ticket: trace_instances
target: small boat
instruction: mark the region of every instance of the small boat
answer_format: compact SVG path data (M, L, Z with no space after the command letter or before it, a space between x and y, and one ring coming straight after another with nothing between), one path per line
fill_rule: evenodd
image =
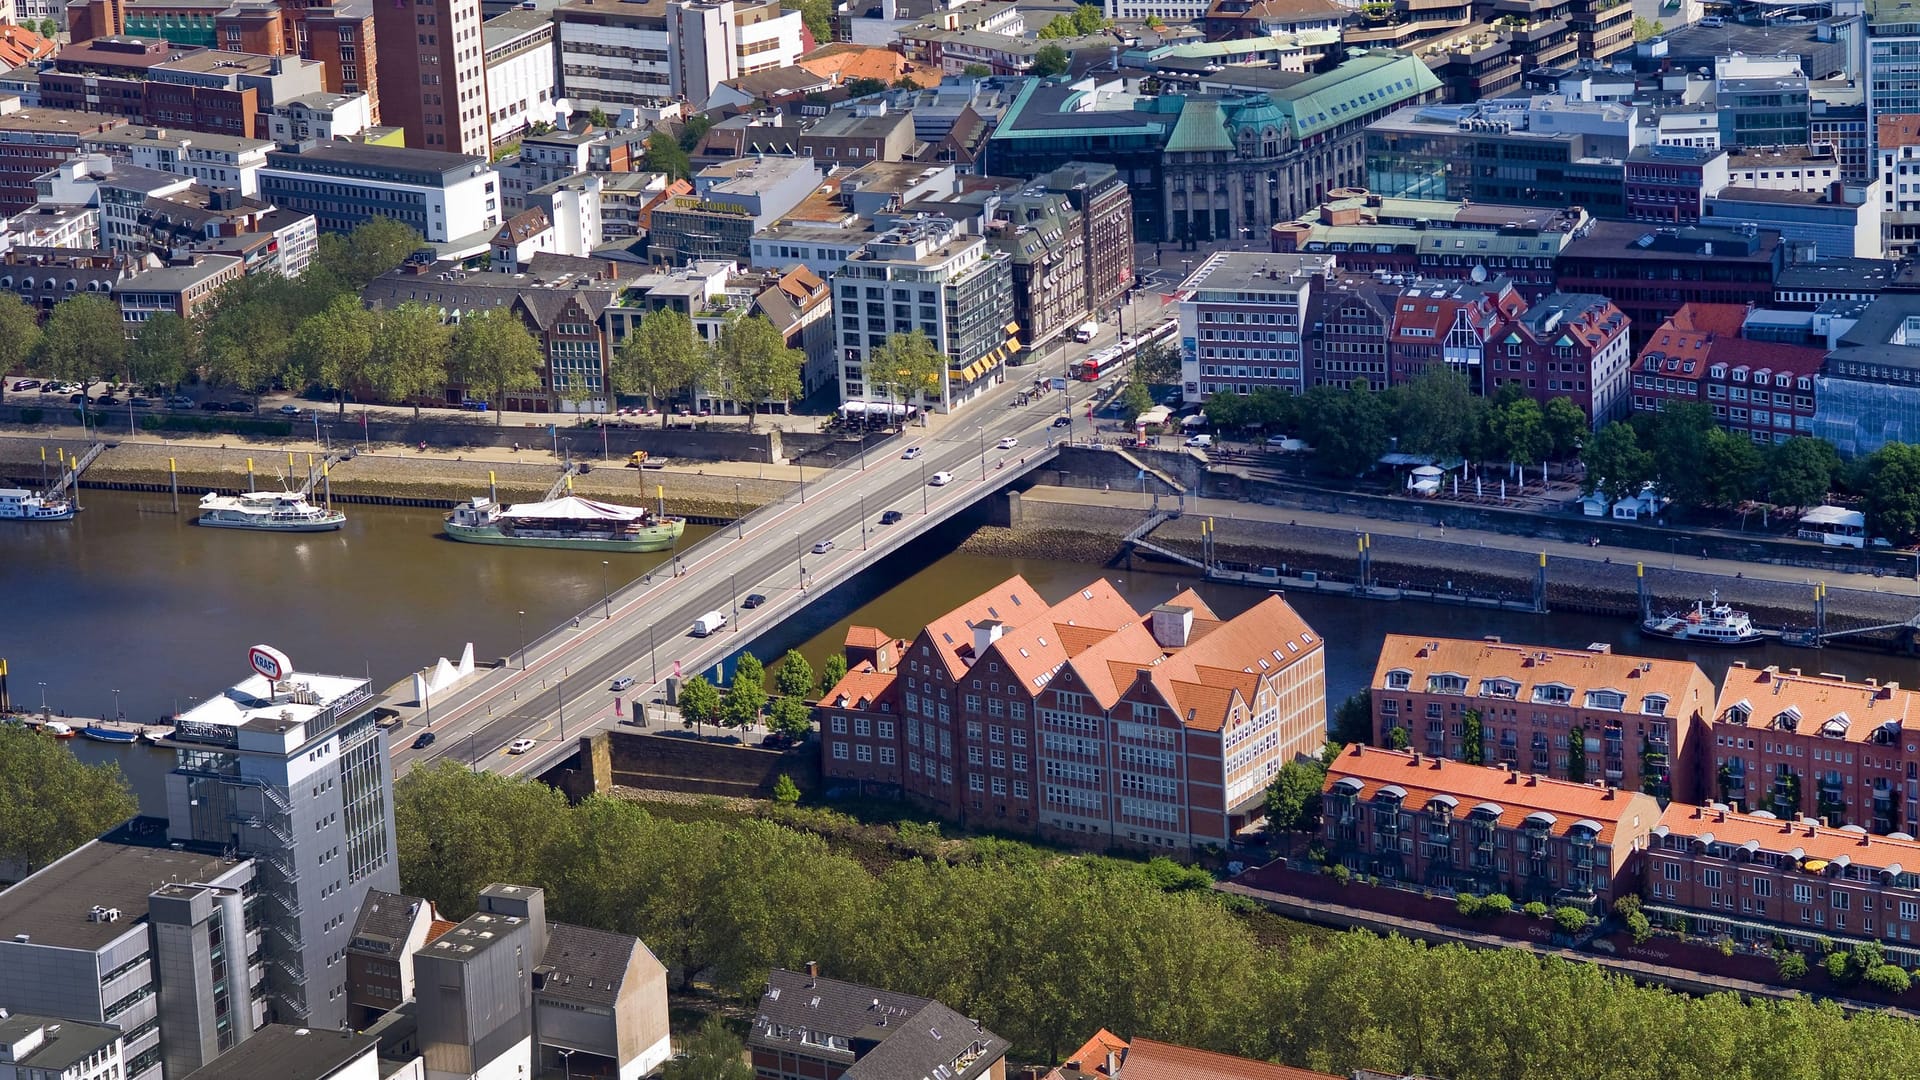
M24 489L0 489L0 519L13 519L43 521L68 520L75 516L75 504L63 497L45 497Z
M172 736L173 728L149 728L141 733L141 738L149 742L157 744L161 743Z
M198 522L202 526L288 532L314 532L339 530L345 522L344 513L313 505L300 493L285 491L281 492L250 492L232 496L209 494L202 497Z
M683 536L685 518L658 515L647 509L600 502L571 495L554 500L503 507L488 497L475 497L457 505L446 518L445 533L452 539L468 543L628 552L650 552L670 548Z
M1708 601L1696 601L1693 611L1644 620L1640 628L1644 635L1692 644L1723 646L1741 646L1757 644L1771 635L1756 628L1747 612L1734 609L1719 601L1716 589Z
M56 738L73 738L76 733L72 726L60 721L48 720L41 725L44 732Z
M136 742L140 735L136 732L110 729L94 725L87 725L82 728L80 734L86 738L96 741L123 744Z

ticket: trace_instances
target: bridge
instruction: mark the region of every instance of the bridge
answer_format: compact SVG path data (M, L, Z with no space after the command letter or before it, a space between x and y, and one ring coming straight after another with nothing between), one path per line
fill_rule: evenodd
M512 651L507 663L434 700L430 711L391 733L396 774L444 759L515 775L538 775L575 751L579 736L616 725L615 698L625 707L657 697L669 678L708 672L802 611L809 603L992 493L1047 465L1073 433L1086 434L1087 392L1047 394L1022 407L1015 396L1027 388L1011 380L932 427L911 427L883 447L844 462L799 489L697 542L649 575L593 605L579 616ZM714 610L729 616L726 628L705 638L690 634L696 618ZM612 679L625 676L636 684L622 695L610 691ZM533 750L511 755L506 747L520 739L533 741ZM428 729L437 737L430 747L413 748L415 738ZM749 610L740 603L749 594L762 594L765 602ZM894 524L880 524L889 510L901 516Z

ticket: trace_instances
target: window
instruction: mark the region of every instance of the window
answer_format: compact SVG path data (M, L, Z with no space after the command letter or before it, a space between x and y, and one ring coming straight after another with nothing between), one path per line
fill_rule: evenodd
M970 790L976 792L980 792L985 790L984 778L981 774L975 773L970 773L968 777L968 785Z
M888 746L883 746L879 748L879 760L881 764L891 766L896 764L896 753L895 748Z
M855 747L855 759L860 762L871 762L872 758L872 748L864 744L860 744Z
M865 737L871 735L871 721L867 718L861 717L854 720L854 735Z
M845 742L835 741L832 745L832 755L834 759L844 761L849 757L847 744Z
M845 716L833 716L830 722L830 729L833 734L846 734L847 730L847 722Z

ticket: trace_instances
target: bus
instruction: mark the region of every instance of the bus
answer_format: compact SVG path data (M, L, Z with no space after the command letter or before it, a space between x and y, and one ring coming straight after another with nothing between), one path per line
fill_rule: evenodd
M1069 378L1084 382L1096 382L1120 365L1124 352L1118 345L1089 354L1086 358L1069 364Z

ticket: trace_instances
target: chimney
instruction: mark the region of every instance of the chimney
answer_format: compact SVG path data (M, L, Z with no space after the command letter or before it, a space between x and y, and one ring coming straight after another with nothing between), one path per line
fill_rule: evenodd
M1715 822L1724 822L1726 819L1726 813L1725 809L1719 809L1715 811Z
M973 647L976 659L1003 635L1004 625L996 620L988 619L975 624L972 628L974 637Z
M1540 779L1539 774L1528 774L1527 781L1528 786L1537 786Z
M1612 784L1605 787L1605 793L1604 798L1607 800L1614 800L1617 796L1618 788Z
M1188 644L1193 622L1193 610L1189 607L1162 603L1151 610L1149 628L1157 644L1164 648L1173 649L1183 648Z
M1109 1050L1106 1055L1106 1076L1111 1077L1116 1077L1119 1063L1119 1056L1117 1051Z
M810 960L805 963L805 969L808 980L809 989L814 987L819 974L819 965L817 961Z
M1417 750L1413 752L1412 761L1415 766L1420 766L1423 762L1423 754Z

